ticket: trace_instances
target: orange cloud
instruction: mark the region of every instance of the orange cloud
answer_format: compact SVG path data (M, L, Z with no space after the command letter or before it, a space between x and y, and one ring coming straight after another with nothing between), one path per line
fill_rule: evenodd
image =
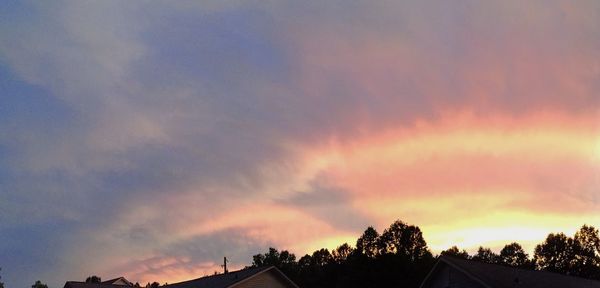
M497 245L511 241L522 241L528 249L551 231L570 231L585 223L600 224L600 201L597 191L600 169L600 135L595 115L570 116L556 112L545 112L517 118L490 115L483 117L468 113L446 115L438 121L418 123L412 127L372 134L362 138L349 141L332 141L323 148L307 152L307 162L312 162L329 184L347 191L354 208L378 220L376 225L382 228L397 218L422 226L431 247L437 251L447 248L451 244L471 248L478 245Z

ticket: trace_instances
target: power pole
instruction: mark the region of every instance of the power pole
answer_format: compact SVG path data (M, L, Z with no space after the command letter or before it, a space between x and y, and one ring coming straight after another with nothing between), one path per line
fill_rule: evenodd
M227 267L227 263L228 261L226 257L224 257L224 260L223 265L220 266L224 268L224 274L227 274L228 272Z

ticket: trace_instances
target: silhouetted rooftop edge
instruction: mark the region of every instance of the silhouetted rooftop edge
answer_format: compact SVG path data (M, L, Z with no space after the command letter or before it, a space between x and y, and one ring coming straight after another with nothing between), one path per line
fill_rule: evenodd
M225 274L221 274L206 276L199 278L171 284L164 286L166 288L227 288L251 278L262 273L269 271L274 271L286 281L293 285L294 287L298 287L294 282L289 279L286 275L274 266L266 266L264 267L258 267L246 268L241 270L229 272Z
M501 265L481 262L473 260L469 260L448 256L441 256L438 261L424 280L420 287L423 287L442 265L447 265L463 273L468 277L486 287L491 288L513 288L517 287L538 288L600 288L600 281L555 273L546 271L530 270Z

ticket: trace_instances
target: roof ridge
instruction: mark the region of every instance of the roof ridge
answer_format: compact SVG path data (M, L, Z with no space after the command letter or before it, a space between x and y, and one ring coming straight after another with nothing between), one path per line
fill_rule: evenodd
M443 255L439 257L449 258L455 260L467 262L474 262L479 264L496 266L503 267L508 269L517 270L525 272L533 272L541 274L548 274L560 276L565 277L575 278L583 280L589 280L591 281L600 282L600 280L574 275L565 274L558 272L543 270L529 269L507 265L499 263L489 263L481 261L469 259L466 259L453 256Z
M183 281L169 284L164 286L165 287L179 285L201 280L205 279L230 276L233 274L236 274L244 272L246 272L249 270L255 270L258 272L269 269L275 266L271 265L270 266L266 266L256 267L248 266L238 270L232 271L227 272L229 273L222 273L214 275L207 275L197 278ZM244 277L244 278L239 279L240 281L244 279L248 277ZM240 282L238 281L237 281L233 283L235 283Z
M521 280L534 277L539 278L553 279L556 281L580 282L585 282L596 285L600 285L600 280L585 278L580 276L563 274L551 271L533 270L505 265L499 264L489 263L468 259L443 255L440 260L462 271L470 277L486 283L490 286L499 285L498 279L493 277L488 273L482 273L480 272L495 270L498 272L502 271L502 273L510 273L517 279Z

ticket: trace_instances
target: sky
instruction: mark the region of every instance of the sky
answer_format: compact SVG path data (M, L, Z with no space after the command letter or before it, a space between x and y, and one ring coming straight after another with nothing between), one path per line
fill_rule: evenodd
M550 231L571 234L583 224L600 227L600 1L584 1L269 1L7 1L0 2L0 268L5 287L28 287L38 278L53 288L94 274L106 279L123 276L135 282L173 282L196 278L220 269L223 255L234 269L251 264L251 255L264 252L271 246L301 255L322 247L331 249L345 242L353 243L369 224L380 232L397 219L419 226L434 254L453 245L473 251L480 245L497 249L516 240L530 252Z

